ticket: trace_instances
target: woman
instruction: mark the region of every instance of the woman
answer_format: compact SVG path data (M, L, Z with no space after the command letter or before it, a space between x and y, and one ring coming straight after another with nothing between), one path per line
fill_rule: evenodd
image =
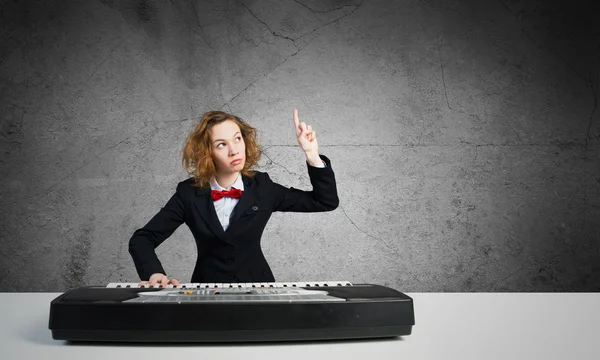
M129 250L141 280L140 285L179 285L179 281L169 278L153 250L166 240L184 221L192 232L198 248L198 256L191 280L197 283L203 282L226 283L239 282L275 282L274 276L261 250L260 242L263 231L273 211L317 212L334 210L339 203L334 175L329 158L318 154L318 145L315 131L308 125L299 122L297 110L293 110L293 119L297 140L306 157L308 172L313 190L305 191L285 187L272 181L267 173L252 170L260 156L256 136L256 130L238 117L221 111L206 112L187 139L183 152L183 165L192 177L179 183L175 193L161 210L142 228L135 231L129 243Z

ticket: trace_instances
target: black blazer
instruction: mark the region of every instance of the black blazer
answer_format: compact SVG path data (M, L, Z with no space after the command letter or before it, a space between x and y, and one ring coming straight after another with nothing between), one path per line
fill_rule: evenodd
M321 158L326 164L325 168L312 167L307 163L310 180L313 187L313 191L304 191L285 187L272 181L267 173L257 171L254 177L243 176L244 192L233 211L227 231L224 231L218 219L210 194L210 186L201 189L193 186L192 178L179 183L175 193L161 210L142 228L135 231L129 242L129 250L140 278L147 281L154 272L166 274L154 250L164 241L184 222L190 229L197 245L198 255L191 282L275 282L273 274L261 250L260 242L263 231L273 211L316 212L335 210L339 203L334 173L329 159L321 154Z

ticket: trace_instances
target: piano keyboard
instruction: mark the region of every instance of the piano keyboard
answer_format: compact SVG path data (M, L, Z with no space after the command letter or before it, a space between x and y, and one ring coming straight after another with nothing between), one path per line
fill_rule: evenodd
M309 281L307 282L270 282L248 283L181 283L178 287L170 284L164 288L193 289L199 289L203 288L207 289L220 288L288 288L311 287L347 286L353 286L349 281ZM153 285L155 286L145 285L140 286L136 283L110 283L105 287L110 288L163 288L162 285Z
M159 287L141 286L136 283L114 283L98 286L86 286L69 290L53 300L50 306L49 324L53 339L75 341L150 342L235 342L320 340L395 337L411 334L414 321L413 299L395 289L373 284L352 284L346 281L303 281L297 282L214 283L187 283L176 286Z

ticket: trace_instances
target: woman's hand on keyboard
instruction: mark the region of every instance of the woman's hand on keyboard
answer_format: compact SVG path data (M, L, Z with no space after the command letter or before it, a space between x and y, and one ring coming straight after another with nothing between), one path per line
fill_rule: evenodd
M174 279L170 279L165 275L161 273L156 273L151 275L148 281L142 281L138 284L139 286L146 285L154 286L155 285L161 285L165 287L170 284L174 285L175 286L179 286L180 282L179 281Z

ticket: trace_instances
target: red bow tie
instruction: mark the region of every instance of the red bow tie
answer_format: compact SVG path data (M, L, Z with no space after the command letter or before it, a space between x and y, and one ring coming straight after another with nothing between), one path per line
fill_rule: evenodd
M214 202L224 197L230 197L235 199L240 198L242 194L242 190L234 188L230 189L232 190L220 190L222 191L216 190L211 190L211 198L212 198Z

